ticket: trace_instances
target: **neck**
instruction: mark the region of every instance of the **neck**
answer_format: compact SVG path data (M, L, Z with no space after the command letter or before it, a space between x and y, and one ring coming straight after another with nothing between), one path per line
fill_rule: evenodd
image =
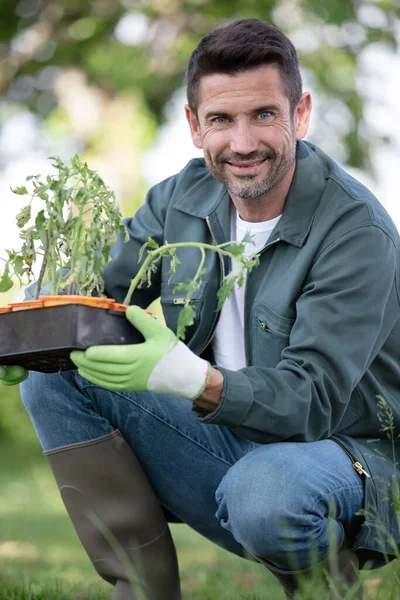
M270 220L277 217L282 214L295 169L295 162L291 169L283 179L270 190L261 196L253 199L242 199L234 195L230 194L233 203L242 219L248 222L260 222Z

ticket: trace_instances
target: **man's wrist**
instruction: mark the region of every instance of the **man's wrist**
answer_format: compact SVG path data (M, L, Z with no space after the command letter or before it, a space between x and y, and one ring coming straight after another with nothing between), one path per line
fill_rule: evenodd
M217 369L211 367L209 381L201 395L193 401L195 404L207 412L212 412L217 409L221 400L224 382L223 374Z

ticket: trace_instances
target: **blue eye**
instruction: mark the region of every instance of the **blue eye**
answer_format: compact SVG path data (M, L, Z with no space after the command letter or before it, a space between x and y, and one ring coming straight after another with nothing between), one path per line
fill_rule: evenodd
M267 111L261 113L257 116L262 120L264 120L270 117L272 113Z
M219 124L223 124L227 122L227 119L228 118L220 116L222 117L216 117L214 120L215 123Z

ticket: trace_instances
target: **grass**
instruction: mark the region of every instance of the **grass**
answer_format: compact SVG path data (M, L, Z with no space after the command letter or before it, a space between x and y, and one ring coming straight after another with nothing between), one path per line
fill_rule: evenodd
M82 548L59 497L58 491L30 423L21 405L17 390L0 388L0 554L0 600L109 600L112 595L112 587L99 578ZM275 578L260 565L236 557L217 547L184 525L177 524L171 527L177 549L182 581L183 600L284 600L285 596ZM370 600L397 600L400 596L400 567L395 561L382 569L364 573L366 591ZM303 600L322 600L312 584L303 595ZM340 600L351 600L350 596L341 595Z
M35 454L25 455L20 451L16 454L9 445L1 452L0 463L0 580L0 600L56 600L76 598L93 600L110 598L112 589L108 584L101 582L80 544L59 497L57 489L45 460ZM247 597L254 593L260 598L283 599L278 586L273 579L272 595L261 595L268 575L261 566L237 558L218 548L184 525L173 525L173 534L177 547L185 598L209 600Z

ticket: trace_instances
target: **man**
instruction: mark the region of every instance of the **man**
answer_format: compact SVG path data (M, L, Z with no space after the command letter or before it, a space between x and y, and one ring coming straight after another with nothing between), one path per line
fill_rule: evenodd
M188 104L185 109L194 145L204 150L204 159L194 159L179 173L154 187L134 217L126 221L131 241L117 243L104 274L107 295L121 301L136 270L139 249L150 236L158 242L196 241L216 244L252 233L260 262L217 314L217 293L221 277L232 266L208 252L203 285L193 299L198 315L183 344L173 334L184 299L174 289L177 282L193 279L199 260L195 250L181 251L176 275L170 282L167 261L161 263L149 286L136 291L126 318L144 334L145 343L135 346L94 347L71 355L79 370L51 375L31 372L21 388L23 399L58 482L65 504L81 540L100 575L115 585L114 600L133 599L130 581L139 578L146 599L169 600L181 597L176 558L166 519L182 521L233 553L260 561L280 580L288 598L294 597L298 584L297 573L309 572L314 561L326 567L327 580L357 586L357 568L367 565L379 566L392 557L400 541L390 484L398 473L376 399L399 427L399 237L395 226L375 197L314 145L304 142L311 111L311 96L302 90L297 54L292 44L280 31L261 21L247 18L215 30L202 40L191 56L187 73ZM141 310L160 295L167 328ZM16 383L28 375L17 367L3 369L3 382ZM329 547L336 559L327 560Z

